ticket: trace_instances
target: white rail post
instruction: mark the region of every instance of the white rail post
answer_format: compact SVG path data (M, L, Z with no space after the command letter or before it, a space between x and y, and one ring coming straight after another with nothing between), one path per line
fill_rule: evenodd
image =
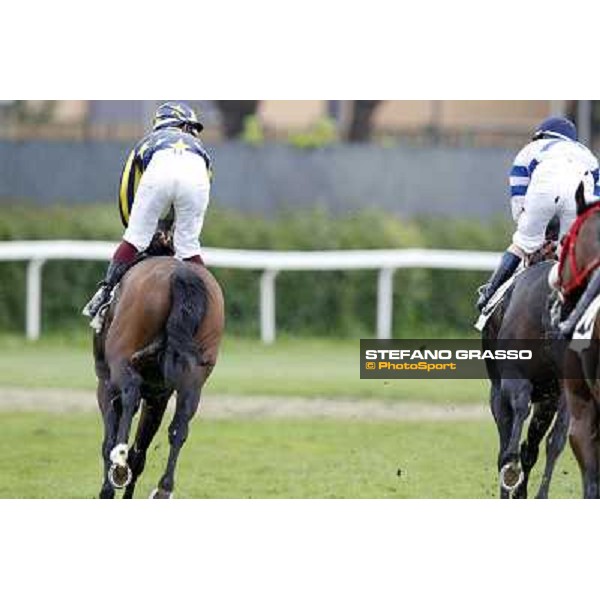
M35 340L39 339L41 326L42 270L45 260L43 259L33 259L28 262L26 280L27 278L26 301L26 336L28 340Z
M274 342L276 334L276 311L275 288L275 281L278 271L274 270L267 270L262 273L260 280L260 321L261 339L263 343L270 344Z
M396 270L392 268L384 268L379 270L378 277L377 306L377 339L390 339L392 334L393 310L393 277Z

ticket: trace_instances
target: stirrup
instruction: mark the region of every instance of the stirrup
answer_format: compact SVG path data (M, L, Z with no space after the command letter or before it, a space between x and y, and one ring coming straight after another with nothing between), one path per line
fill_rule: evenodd
M110 297L110 293L106 294L106 288L105 284L99 288L88 302L84 307L82 311L83 316L91 318L95 317L99 311L103 304L104 304L108 301Z
M559 331L562 336L570 338L572 335L579 320L585 312L578 316L574 319L571 318L574 313L574 310L567 318L564 322L559 323L558 328Z
M109 290L97 309L90 323L90 327L94 329L99 334L104 324L105 318L119 288L120 284L118 283Z
M485 284L477 287L478 298L476 303L476 307L479 312L483 311L496 291L490 294L488 290L490 284Z
M106 313L107 313L110 302L107 302L100 306L100 307L90 322L90 326L98 335L101 331L104 323Z
M550 314L550 325L552 329L558 329L561 323L561 315L563 303L558 292L554 292L550 297L549 316Z

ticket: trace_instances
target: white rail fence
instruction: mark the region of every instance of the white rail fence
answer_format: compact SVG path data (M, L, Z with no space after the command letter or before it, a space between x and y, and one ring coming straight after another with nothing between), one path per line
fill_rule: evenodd
M303 251L264 251L212 248L203 248L203 257L207 266L261 271L260 282L260 326L261 338L264 343L273 343L276 335L276 277L279 272L284 271L377 270L377 338L391 338L393 316L393 278L396 270L411 268L446 269L492 271L500 260L500 254L491 252L419 249L385 250ZM39 338L41 328L42 270L45 263L50 260L82 260L109 261L117 245L110 242L82 241L16 241L12 242L0 242L0 261L27 261L26 294L26 337L33 341Z

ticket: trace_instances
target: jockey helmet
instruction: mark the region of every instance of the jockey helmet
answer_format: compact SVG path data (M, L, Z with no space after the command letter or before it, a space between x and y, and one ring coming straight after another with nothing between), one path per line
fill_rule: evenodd
M538 125L532 138L534 140L545 138L554 138L577 141L577 131L575 126L570 120L563 117L551 117L546 119Z
M153 125L153 129L157 130L169 127L181 127L188 126L197 133L201 132L204 128L195 111L183 102L167 102L160 105L155 114Z

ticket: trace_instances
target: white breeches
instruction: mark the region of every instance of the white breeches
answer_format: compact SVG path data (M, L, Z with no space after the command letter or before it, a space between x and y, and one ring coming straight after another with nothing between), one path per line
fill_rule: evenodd
M560 218L560 227L559 240L565 234L576 217L576 209L575 194L579 185L584 178L585 170L577 163L562 160L558 161L549 159L540 163L534 172L524 200L524 205L517 222L517 230L513 236L513 243L520 248L528 255L543 246L546 228L552 218L556 215Z
M199 238L209 200L210 184L206 163L202 157L191 152L171 149L156 152L142 176L135 196L128 226L122 238L141 251L148 247L156 230L160 218L165 216L173 205L175 214L174 233L174 246L177 257L183 259L199 254L200 250Z

